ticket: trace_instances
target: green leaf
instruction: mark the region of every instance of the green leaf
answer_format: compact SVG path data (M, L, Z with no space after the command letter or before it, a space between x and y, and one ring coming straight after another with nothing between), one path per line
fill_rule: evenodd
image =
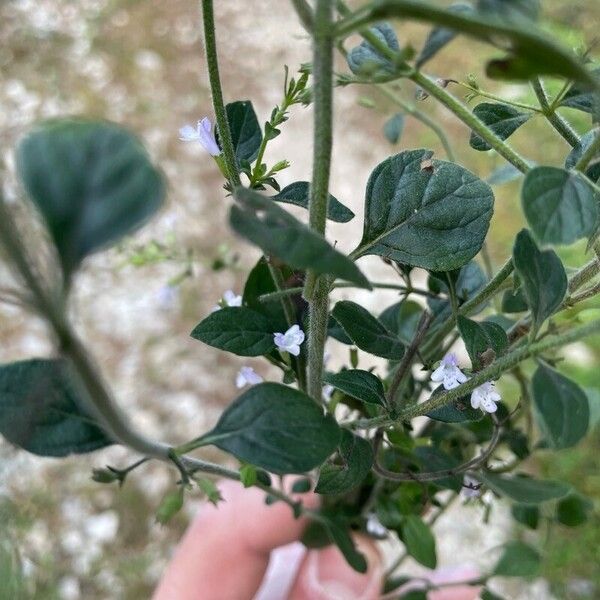
M457 423L467 421L477 421L483 419L483 414L480 410L472 408L469 396L464 396L453 402L445 405L426 414L426 416L434 420L449 423ZM441 384L431 393L431 399L446 392Z
M330 373L325 373L324 382L358 400L363 402L385 406L386 402L384 389L381 380L376 376L368 371L357 369L343 370L336 374Z
M384 326L390 331L398 334L398 336L407 346L412 341L423 312L423 308L414 301L403 300L387 308L379 315L379 319Z
M404 355L404 346L397 335L387 330L381 322L360 305L350 301L338 301L335 306L332 315L341 326L345 332L359 348L371 354L392 360L399 360Z
M520 111L511 106L503 104L483 102L474 107L473 114L476 116L494 132L500 139L504 140L511 136L517 129L529 120L531 114ZM473 149L481 151L486 151L492 148L484 139L472 131L469 144Z
M321 469L315 492L326 495L346 493L359 485L369 473L373 464L374 457L371 445L368 441L351 433L347 430L343 430L339 452L341 464L333 463L326 463Z
M230 224L237 233L261 248L266 254L276 257L293 268L302 269L309 268L319 274L328 274L353 283L358 286L370 289L369 282L352 261L329 245L327 241L300 222L270 199L250 189L239 188L234 192L239 204L232 206L230 214Z
M505 184L516 180L523 176L523 173L512 164L506 164L494 170L486 180L488 184L492 186Z
M272 331L286 331L289 326L283 307L281 298L271 300L265 303L258 298L264 294L268 294L277 291L277 286L272 277L267 260L263 255L250 272L246 281L243 292L243 304L266 317L270 324ZM282 267L282 272L287 284L292 287L296 284L292 270L286 267ZM291 296L295 301L301 297Z
M365 40L355 47L351 49L347 56L348 65L350 69L354 74L362 76L387 76L395 74L395 65L390 59L381 55L370 43ZM392 26L387 23L380 23L368 29L389 48L395 51L399 51L400 49L396 34Z
M584 153L595 140L598 134L598 129L594 129L581 136L579 143L573 148L565 160L565 168L570 169L574 168L576 164L580 159ZM600 178L600 152L593 157L585 171L586 176L594 182L598 182Z
M332 541L339 549L350 566L355 570L361 573L367 572L368 565L364 555L356 549L354 542L348 531L347 527L333 520L329 520L326 525L326 528Z
M339 442L341 431L332 415L324 415L322 409L309 397L301 391L280 384L266 382L251 387L226 408L214 429L200 438L207 444L212 444L246 462L276 474L303 473L320 465L333 453Z
M558 256L553 250L540 251L528 230L522 229L517 236L513 251L513 259L516 271L522 283L522 289L532 314L532 332L537 332L545 320L552 315L561 304L567 289L567 277L563 266Z
M504 600L504 598L486 588L484 588L481 592L480 596L480 600Z
M437 565L436 546L434 537L429 527L417 515L407 515L404 519L402 525L402 540L405 544L407 553L421 564L431 569L435 569Z
M273 331L266 317L252 309L244 307L226 307L212 313L197 325L191 333L192 337L216 348L242 356L259 356L269 353L274 347Z
M540 0L478 0L477 9L481 13L499 17L511 20L526 19L533 21L538 18L540 10Z
M460 462L456 459L435 446L419 446L414 449L414 455L415 455L423 472L451 470L459 466ZM463 475L450 475L447 477L435 480L435 485L450 489L458 493L462 490Z
M541 560L539 553L532 547L522 542L516 541L512 541L505 545L503 554L494 568L493 573L498 576L521 577L533 577L538 575L540 570Z
M569 485L561 482L550 480L539 480L528 477L517 476L505 477L486 472L477 472L477 478L484 483L499 495L506 496L516 502L524 504L538 504L544 502L561 498L568 494L571 489Z
M431 159L433 152L428 150L414 150L400 153L379 164L372 173L367 186L363 237L359 246L352 254L357 257L373 253L401 263L437 271L450 271L463 266L480 250L487 232L493 210L493 194L490 187L467 170L453 163Z
M483 322L479 323L460 315L456 318L459 331L464 342L474 370L479 370L481 367L480 355L490 347L498 357L505 351L509 344L507 336L503 328L498 324L491 322Z
M435 27L429 34L422 49L415 62L415 67L419 69L439 52L444 47L456 37L457 31L443 27ZM473 8L470 4L462 3L458 3L449 6L448 11L460 13L473 13Z
M511 512L516 521L517 521L529 528L534 530L538 527L540 516L540 511L538 505L515 504L511 508Z
M591 114L594 122L598 121L600 114L600 93L598 93L598 85L590 85L590 83L574 82L563 98L560 104L562 106L571 108ZM600 68L596 67L589 74L597 81L600 76Z
M556 509L556 519L562 524L571 527L579 526L587 521L589 517L589 513L593 510L593 503L587 498L579 494L574 493L569 495L558 502Z
M128 131L110 122L76 119L56 119L40 124L22 140L16 152L17 171L28 194L43 216L58 253L67 280L85 256L112 244L142 225L158 210L163 201L165 186L162 175L152 164L140 141Z
M527 173L522 188L522 206L528 222L537 240L542 244L570 244L581 238L588 237L595 231L598 218L598 199L593 189L581 175L557 167L536 167Z
M61 360L32 359L0 365L0 433L11 443L39 456L63 457L72 454L82 454L102 448L113 443L80 406L77 390L68 372L67 363Z
M591 86L597 86L593 76L586 70L581 58L571 51L562 48L553 38L536 27L529 21L524 20L520 22L477 12L468 13L452 11L431 3L417 0L396 0L392 2L379 2L370 9L369 14L372 21L395 17L405 20L412 19L441 26L498 47L498 40L502 39L502 46L511 57L516 57L527 69L521 69L526 79L535 74L560 76L569 79L586 82Z
M501 308L504 313L509 313L509 314L527 311L528 307L526 299L525 299L522 287L519 287L516 291L510 290L505 290L504 295L503 293Z
M235 101L225 106L235 154L238 164L242 161L252 162L256 159L262 140L262 132L255 112L251 101L247 100L243 101Z
M541 361L532 379L532 391L535 408L536 420L545 440L550 447L556 449L562 449L574 446L585 436L588 430L590 413L588 400L584 391L575 383L545 363Z
M389 143L393 145L398 143L403 131L404 127L404 115L401 113L397 113L394 115L385 122L383 130L385 136Z
M310 491L312 486L312 481L307 478L302 478L294 482L291 489L292 493L297 494L302 494L306 493Z
M310 186L309 182L303 181L297 181L285 187L277 194L269 198L279 202L291 204L308 209L310 196ZM331 220L335 222L345 223L354 218L355 214L333 196L329 194L327 217Z

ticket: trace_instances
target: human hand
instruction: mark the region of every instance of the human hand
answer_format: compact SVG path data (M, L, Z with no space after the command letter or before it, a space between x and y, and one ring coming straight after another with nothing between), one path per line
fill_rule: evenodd
M218 484L224 500L217 508L210 504L203 505L177 549L155 593L153 600L342 600L374 600L379 597L383 583L384 571L381 555L372 540L364 537L355 538L359 550L365 554L369 567L366 574L359 574L350 567L336 547L331 546L318 550L306 550L298 541L307 522L305 518L295 519L289 507L281 502L268 506L264 503L264 493L256 488L245 489L234 481L223 481ZM474 600L479 592L476 588L461 586L432 592L434 600ZM316 508L319 503L318 496L309 493L300 496L306 508ZM453 579L453 574L432 572L430 579L439 584Z

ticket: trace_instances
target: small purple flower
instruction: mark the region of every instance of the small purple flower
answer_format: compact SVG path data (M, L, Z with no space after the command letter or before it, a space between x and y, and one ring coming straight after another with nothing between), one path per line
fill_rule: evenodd
M492 413L496 412L497 408L496 403L501 400L501 396L496 390L494 382L486 382L474 389L471 395L471 406L475 409L479 408L485 412Z
M445 355L437 369L432 373L431 378L432 381L437 383L442 382L443 386L447 391L455 388L469 379L459 368L457 358L454 353L449 353Z
M158 304L160 309L164 311L168 311L172 310L175 306L177 301L179 290L177 287L168 284L163 286L158 290L157 295Z
M214 157L221 155L221 150L218 145L215 136L215 131L209 117L204 117L202 120L198 121L196 128L190 125L186 125L179 130L180 140L187 142L199 142L210 155Z
M329 401L331 398L335 388L332 386L328 384L327 384L323 386L322 391L322 395L324 400Z
M299 325L295 324L284 333L274 333L274 344L281 350L288 352L297 357L300 353L300 345L304 342L305 336L304 332L300 329Z
M236 387L240 389L247 385L254 385L263 382L263 378L255 372L253 368L247 366L243 366L237 374L236 377Z

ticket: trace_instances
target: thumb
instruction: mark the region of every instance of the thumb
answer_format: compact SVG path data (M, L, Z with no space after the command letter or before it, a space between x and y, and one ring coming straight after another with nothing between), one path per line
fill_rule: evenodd
M375 545L371 540L362 537L355 539L357 549L364 554L368 564L368 571L363 574L357 572L350 567L337 547L329 546L320 550L312 550L307 553L300 567L296 581L288 600L374 600L378 598L383 584L383 566L381 556Z

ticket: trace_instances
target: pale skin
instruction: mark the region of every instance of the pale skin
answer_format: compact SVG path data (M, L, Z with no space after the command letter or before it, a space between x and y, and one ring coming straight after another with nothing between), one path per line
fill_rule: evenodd
M268 506L264 502L264 493L255 488L245 489L236 482L224 481L219 483L219 488L225 501L216 506L204 504L181 541L156 590L153 600L251 600L261 585L273 550L296 541L300 538L307 523L305 518L295 519L289 507L281 502ZM320 550L308 551L303 558L288 596L288 600L348 600L359 598L363 600L375 600L380 597L384 570L382 558L375 544L366 538L357 538L358 547L365 554L369 567L367 574L359 574L351 569L337 549L333 545ZM459 586L432 592L429 597L433 600L476 600L479 590L471 587ZM315 494L304 494L301 499L307 508L317 508L319 501Z

